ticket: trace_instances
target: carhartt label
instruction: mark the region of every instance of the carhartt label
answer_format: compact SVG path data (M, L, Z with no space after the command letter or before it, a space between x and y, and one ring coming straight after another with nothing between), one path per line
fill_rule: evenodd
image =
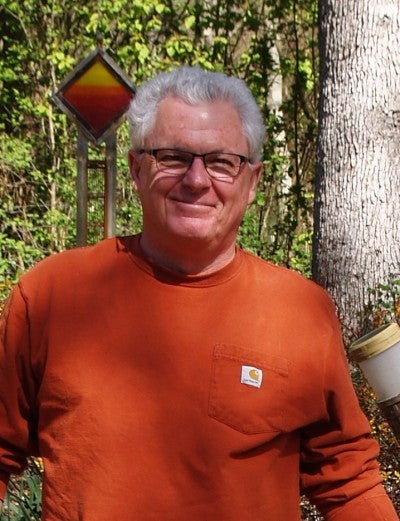
M261 387L262 379L263 375L262 370L251 366L242 366L241 377L241 383L259 388Z

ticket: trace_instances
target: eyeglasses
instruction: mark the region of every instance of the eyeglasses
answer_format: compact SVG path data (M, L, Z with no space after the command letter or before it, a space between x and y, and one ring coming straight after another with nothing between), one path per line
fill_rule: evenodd
M250 160L248 158L239 154L214 152L203 154L197 154L190 152L173 149L153 149L140 151L151 155L155 158L158 170L173 175L184 175L191 167L195 157L200 157L208 174L212 177L218 179L226 179L235 177L240 173L242 165Z

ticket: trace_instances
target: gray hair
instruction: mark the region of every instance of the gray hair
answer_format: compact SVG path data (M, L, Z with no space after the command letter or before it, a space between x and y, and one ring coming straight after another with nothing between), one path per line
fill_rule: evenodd
M175 96L192 105L204 102L210 102L221 100L230 102L236 109L242 123L243 133L247 140L249 148L249 159L253 162L259 161L265 134L265 129L261 112L252 94L244 81L221 73L206 71L198 67L182 66L170 72L162 73L143 84L138 90L127 114L131 130L131 142L133 150L139 150L143 148L145 139L154 127L157 110L161 101L169 96Z

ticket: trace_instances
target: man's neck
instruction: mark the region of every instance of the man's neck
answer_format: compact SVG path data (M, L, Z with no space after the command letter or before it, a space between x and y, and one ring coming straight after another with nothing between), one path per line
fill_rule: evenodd
M232 261L235 255L235 242L224 249L219 247L217 251L208 245L200 244L196 241L191 242L187 240L185 244L178 245L174 242L174 247L163 247L161 244L153 245L146 235L141 234L140 245L143 252L153 263L165 269L178 273L189 275L208 275L221 269Z

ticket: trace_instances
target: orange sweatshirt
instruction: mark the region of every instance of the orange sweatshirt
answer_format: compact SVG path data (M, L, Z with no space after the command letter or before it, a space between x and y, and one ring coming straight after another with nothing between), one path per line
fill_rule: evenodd
M369 424L360 411L350 379L332 303L318 286L290 271L272 265L240 250L230 264L214 274L200 277L180 276L153 266L141 254L137 237L105 240L94 247L71 250L44 260L22 278L9 300L0 326L0 489L3 496L9 474L22 471L27 455L40 455L44 461L43 521L299 521L299 494L306 493L330 521L394 521L398 518L380 483L376 460L377 443L369 437Z

